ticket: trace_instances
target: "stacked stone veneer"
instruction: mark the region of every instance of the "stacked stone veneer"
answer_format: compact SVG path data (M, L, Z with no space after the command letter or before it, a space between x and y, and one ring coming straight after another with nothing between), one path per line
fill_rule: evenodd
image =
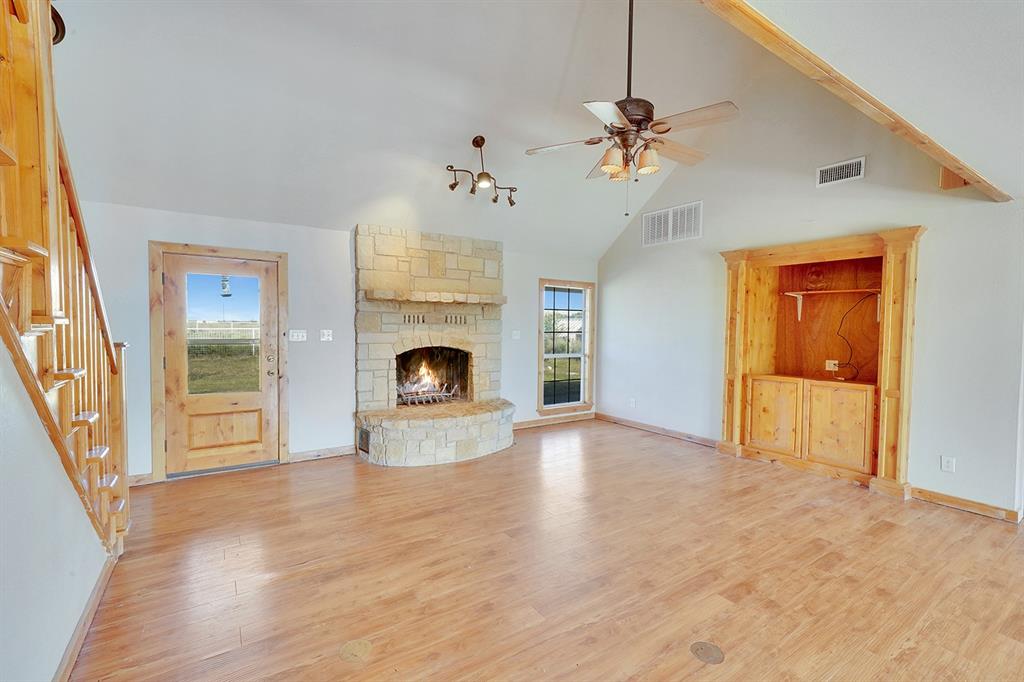
M356 426L369 432L369 448L359 453L373 463L406 466L450 462L484 455L511 446L513 404L500 399L501 361L502 248L499 242L361 224L356 228ZM460 387L469 400L429 406L396 406L397 356L405 351L428 346L456 347L469 353L469 386Z

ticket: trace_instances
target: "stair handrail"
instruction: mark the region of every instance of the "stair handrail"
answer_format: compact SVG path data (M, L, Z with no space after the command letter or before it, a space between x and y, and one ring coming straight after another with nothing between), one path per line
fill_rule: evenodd
M67 196L70 214L78 229L75 230L77 241L82 253L82 261L93 299L103 341L104 349L112 374L118 374L114 340L111 335L109 320L96 273L96 267L84 225L84 221L69 161L65 142L59 122L57 122L58 153L60 177L63 182Z

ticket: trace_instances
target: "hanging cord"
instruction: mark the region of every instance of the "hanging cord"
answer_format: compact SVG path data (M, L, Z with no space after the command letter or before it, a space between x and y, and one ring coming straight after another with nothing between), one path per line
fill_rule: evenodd
M859 375L860 368L856 365L852 363L854 353L852 344L848 338L842 334L843 325L848 315L864 301L876 295L877 294L867 294L861 298L843 314L835 334L844 341L848 348L848 357L846 361L838 364L838 368L848 367L853 368L854 372L853 376L847 378L843 377L844 380L856 380Z

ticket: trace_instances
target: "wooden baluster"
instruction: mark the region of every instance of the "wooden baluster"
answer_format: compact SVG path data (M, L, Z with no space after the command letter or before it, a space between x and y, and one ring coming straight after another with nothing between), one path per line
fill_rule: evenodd
M84 309L82 295L82 282L77 241L77 232L79 228L76 224L72 229L73 242L70 252L70 282L73 300L74 317L70 325L70 333L72 338L71 349L71 362L73 367L83 367L82 349ZM76 414L85 411L83 387L79 383L74 389L75 400L74 402Z
M110 435L111 459L114 469L119 476L119 497L124 500L124 506L116 521L116 530L120 535L127 527L130 513L127 456L127 409L125 397L126 379L126 367L125 363L127 343L116 343L115 351L117 374L108 373L110 384Z

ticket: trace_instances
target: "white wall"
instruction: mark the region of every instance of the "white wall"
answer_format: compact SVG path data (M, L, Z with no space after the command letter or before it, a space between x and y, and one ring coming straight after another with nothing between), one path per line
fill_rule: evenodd
M740 120L712 129L699 142L712 156L698 167L676 169L645 208L649 211L703 198L705 238L648 249L640 247L639 215L610 248L599 264L599 411L711 438L720 438L723 360L725 269L720 250L776 244L911 225L927 226L920 248L910 441L909 477L912 485L1008 508L1020 506L1016 494L1024 293L1024 211L1020 200L1006 204L991 203L972 189L943 194L936 190L938 167L926 157L776 59L769 59L751 78L751 86L736 100L742 111ZM814 187L815 167L867 154L867 179L820 190ZM939 454L957 456L956 474L939 472ZM629 408L629 397L637 397L636 409Z
M0 470L0 576L0 680L51 680L108 556L94 531L21 382L8 351L0 345Z
M205 216L85 201L83 209L114 337L129 342L128 393L129 473L138 474L151 472L151 449L148 284L148 241L157 240L287 252L289 256L289 327L309 330L309 342L289 344L290 402L290 451L297 452L353 445L354 375L354 290L351 232ZM505 251L504 291L509 300L503 311L504 327L502 395L517 405L516 420L536 418L536 377L537 281L539 277L594 280L597 267L596 259L566 259L551 255L537 256ZM317 329L333 328L335 341L321 344ZM513 329L521 330L521 340L511 340Z

